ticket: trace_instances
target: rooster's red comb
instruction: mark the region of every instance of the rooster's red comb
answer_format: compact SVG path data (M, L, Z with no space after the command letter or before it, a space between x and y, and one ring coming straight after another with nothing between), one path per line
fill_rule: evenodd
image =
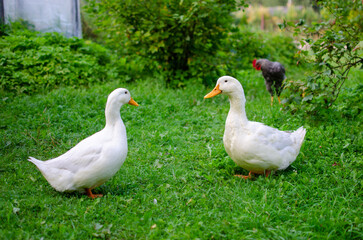
M252 63L254 68L256 68L256 61L258 60L254 59Z

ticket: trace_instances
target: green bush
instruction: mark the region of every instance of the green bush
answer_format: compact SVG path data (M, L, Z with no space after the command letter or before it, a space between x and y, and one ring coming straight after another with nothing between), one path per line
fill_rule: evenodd
M293 98L300 104L298 109L301 113L305 113L309 115L323 115L328 109L332 107L340 94L352 70L360 68L363 62L362 40L363 38L363 7L361 1L317 1L318 6L322 8L322 12L325 17L324 22L315 22L311 25L305 24L304 19L297 23L284 21L280 26L281 29L286 29L294 32L294 35L300 39L301 46L308 45L308 50L301 50L296 54L301 62L305 62L311 65L313 69L307 74L305 79L301 78L299 82L299 86L294 86L293 82L289 87ZM298 110L294 108L293 107L292 111ZM301 98L302 94L305 97Z
M60 86L87 86L93 83L106 81L120 74L122 63L107 49L97 44L77 38L67 38L57 33L47 33L43 34L27 30L17 31L6 33L0 40L0 73L1 71L0 85L3 90L14 92L33 93Z
M95 18L95 23L102 31L107 33L105 42L119 51L131 56L141 57L146 70L155 75L160 72L170 86L183 86L188 79L202 79L217 69L218 62L215 58L217 51L221 49L223 40L227 37L232 25L233 19L230 13L236 10L236 0L217 0L195 1L190 0L178 1L163 0L151 1L129 1L125 0L103 1L89 0L87 7L89 14Z

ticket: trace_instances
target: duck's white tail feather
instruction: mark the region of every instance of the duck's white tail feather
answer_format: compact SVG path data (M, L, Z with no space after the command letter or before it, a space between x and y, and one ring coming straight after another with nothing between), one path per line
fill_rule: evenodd
M73 176L74 174L70 171L66 169L63 169L55 168L46 163L48 162L46 161L42 161L32 157L29 157L28 161L32 162L39 169L42 174L50 184L50 185L58 191L62 192L67 191L71 191L76 190L72 183L73 181Z
M293 157L289 163L289 165L296 160L297 157L300 151L300 149L304 140L305 135L307 130L302 127L301 127L292 133L293 137L295 140L295 144L294 149L295 147L295 154L296 152L294 159Z
M291 153L285 155L286 157L281 165L278 169L280 170L284 170L285 169L293 163L296 159L299 153L307 130L302 127L291 133L292 136L291 137L294 143L295 144L292 144L289 152Z
M300 127L300 128L296 130L293 134L297 142L297 152L299 152L301 147L304 140L304 138L306 133L306 129L304 127Z

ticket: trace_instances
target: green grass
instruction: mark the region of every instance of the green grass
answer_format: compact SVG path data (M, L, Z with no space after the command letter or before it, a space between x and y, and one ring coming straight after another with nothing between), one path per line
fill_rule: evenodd
M156 80L143 81L127 84L117 81L86 89L63 88L34 96L3 96L0 100L0 148L0 235L2 239L89 239L93 238L118 239L362 239L362 127L361 116L354 118L328 118L323 121L314 121L282 112L279 106L269 107L269 98L259 72L242 72L238 78L242 83L246 92L248 118L284 130L294 130L302 125L307 128L306 140L297 159L287 170L277 172L268 178L258 176L248 181L237 178L233 174L248 173L235 165L225 152L222 141L225 120L229 107L228 99L222 95L205 101L202 97L214 87L190 86L183 90L167 89ZM84 138L104 127L104 108L108 94L117 87L127 87L140 106L124 106L121 110L121 115L127 128L129 149L127 160L115 176L94 192L105 194L103 198L92 200L81 194L56 192L33 165L26 160L29 155L44 160L60 155ZM352 84L358 81L352 78Z

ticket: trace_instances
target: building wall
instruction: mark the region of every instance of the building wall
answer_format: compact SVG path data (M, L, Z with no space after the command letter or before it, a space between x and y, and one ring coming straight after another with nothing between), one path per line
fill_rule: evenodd
M77 37L82 37L81 21L80 14L80 4L79 0L0 0L3 2L4 10L4 16L5 24L18 19L22 19L27 21L35 27L35 30L43 32L58 32L63 34L68 37L76 36Z

